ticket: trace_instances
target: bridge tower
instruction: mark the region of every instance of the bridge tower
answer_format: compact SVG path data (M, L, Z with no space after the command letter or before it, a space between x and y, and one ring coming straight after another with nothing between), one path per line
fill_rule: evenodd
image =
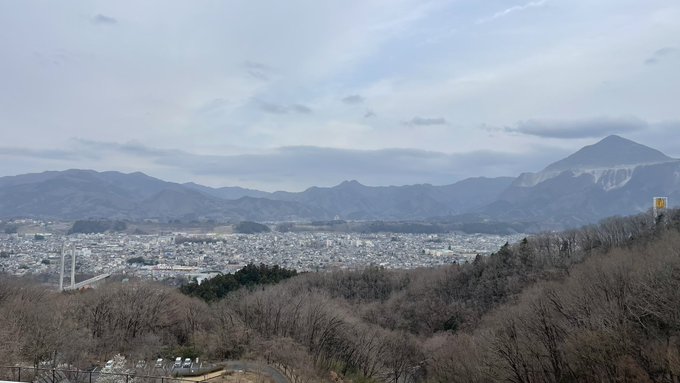
M75 280L76 258L76 252L74 248L69 249L65 244L62 244L61 253L60 269L59 286L59 292L64 291L64 286L65 260L66 253L70 253L71 257L71 266L70 275L71 279L70 288L73 289L75 288Z

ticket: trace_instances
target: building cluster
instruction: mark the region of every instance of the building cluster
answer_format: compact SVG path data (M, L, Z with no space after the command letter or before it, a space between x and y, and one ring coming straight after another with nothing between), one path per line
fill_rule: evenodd
M325 271L343 269L358 269L370 266L381 266L387 268L417 268L469 262L478 254L487 255L506 243L521 240L521 235L506 236L478 234L469 235L457 233L439 234L372 234L317 232L284 233L272 232L257 234L209 234L195 235L179 233L140 235L119 233L62 235L42 234L38 235L0 234L0 272L18 275L59 275L62 250L68 252L66 259L70 259L71 251L76 253L76 270L79 280L106 273L119 274L157 280L180 277L204 279L216 274L233 272L248 263L276 265L300 271Z

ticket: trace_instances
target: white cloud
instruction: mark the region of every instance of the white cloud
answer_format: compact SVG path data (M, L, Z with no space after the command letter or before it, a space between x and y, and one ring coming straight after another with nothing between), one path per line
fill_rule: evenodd
M23 163L28 163L39 168L14 169L21 172L40 171L46 169L61 170L69 168L82 168L83 159L88 159L87 168L98 170L116 170L128 172L143 170L150 175L177 182L195 181L214 186L238 185L271 191L278 190L302 190L311 186L331 186L346 180L355 179L369 185L397 185L423 183L448 184L471 176L512 176L526 170L535 170L536 164L546 164L559 158L560 151L553 148L536 148L523 154L504 151L475 151L452 153L397 148L374 150L346 149L311 146L289 146L243 153L206 155L178 149L161 149L134 142L124 143L83 140L74 140L69 148L54 150L36 150L0 147L0 158L21 158ZM51 167L41 168L45 163L58 164L58 168ZM6 170L0 161L0 171Z
M518 122L514 127L505 128L507 131L547 138L578 139L583 138L601 138L613 134L622 134L636 132L648 128L649 124L645 121L635 117L629 116L624 117L600 117L585 119L570 119L566 120L546 119L532 119Z
M111 25L119 23L116 19L110 16L105 15L101 14L96 14L92 19L92 23L99 25Z
M171 0L100 3L94 10L88 2L70 2L52 10L33 0L0 3L0 35L17 37L0 40L0 106L0 133L5 148L41 150L68 146L70 137L115 142L134 140L150 147L178 148L201 156L219 152L221 148L236 147L255 152L286 146L312 146L372 150L400 147L445 153L501 149L516 154L547 141L569 151L584 143L582 138L559 141L545 135L482 129L481 125L518 128L516 121L548 122L589 120L594 116L637 116L646 121L680 120L676 105L680 95L680 76L674 66L680 28L680 4L669 0L531 1L508 8L504 1L388 0L351 0L339 3L296 1L263 5L248 0L188 2ZM118 156L109 162L111 168L136 163ZM643 142L651 127L628 131ZM118 22L95 26L97 15L114 19ZM63 153L41 152L56 158ZM643 64L651 58L657 65ZM655 137L650 143L665 143Z
M526 10L532 8L540 7L544 6L547 2L547 0L539 0L535 1L532 1L522 5L516 5L505 9L495 13L492 16L485 18L480 19L476 22L479 24L490 22L504 17L514 13Z

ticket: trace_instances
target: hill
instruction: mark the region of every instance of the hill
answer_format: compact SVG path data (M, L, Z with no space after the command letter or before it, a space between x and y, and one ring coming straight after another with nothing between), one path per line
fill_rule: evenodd
M36 217L60 219L181 219L185 220L208 219L227 221L253 220L258 221L315 220L331 219L337 215L351 219L422 219L443 214L456 214L492 201L510 184L512 178L472 178L450 185L443 186L421 185L381 187L368 187L351 180L331 188L313 187L301 193L276 192L269 193L239 188L212 188L195 184L179 184L160 180L140 173L98 172L87 170L68 170L61 172L49 172L0 178L0 217Z
M609 216L635 214L650 209L653 196L669 196L671 201L677 201L680 196L680 161L668 157L658 151L617 136L610 136L593 145L584 148L562 160L549 165L542 172L522 174L499 196L498 200L481 209L481 213L499 220L522 220L542 223L543 228L563 228L592 223Z
M551 164L545 168L544 172L549 172L582 169L613 168L632 165L634 166L667 162L674 160L661 152L616 135L611 135L594 144L586 146L564 159Z
M122 219L138 220L151 218L164 220L177 219L185 220L208 219L217 219L225 221L256 220L294 220L325 216L323 212L307 208L296 203L244 197L236 200L225 200L180 184L164 181L139 173L101 172L74 169L60 172L48 172L0 178L0 217L31 217L57 219Z
M287 201L294 201L330 212L342 219L359 220L370 220L374 219L393 220L424 219L444 215L460 214L485 205L495 200L512 182L512 178L507 177L491 178L480 177L467 179L450 185L436 186L427 184L417 185L377 187L364 186L356 180L343 182L337 186L328 188L313 187L299 193L275 192L270 198Z
M634 214L648 210L653 196L668 196L672 205L680 201L680 160L673 159L656 150L618 136L609 136L594 144L585 147L536 173L523 173L518 177L470 178L448 185L366 186L353 179L332 187L313 187L298 193L280 191L271 193L237 187L213 188L192 183L180 184L160 180L140 173L98 172L87 170L70 170L0 178L0 218L27 217L76 220L88 219L140 220L145 219L193 221L210 220L222 222L255 221L313 221L337 219L371 221L429 221L446 222L449 228L484 229L519 227L557 230L596 222L608 216Z

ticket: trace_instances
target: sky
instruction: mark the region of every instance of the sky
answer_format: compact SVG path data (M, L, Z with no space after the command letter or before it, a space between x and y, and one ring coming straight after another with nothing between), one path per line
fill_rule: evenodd
M352 178L368 185L449 184L470 176L514 176L536 170L608 135L617 134L680 158L680 3L676 0L327 0L262 1L258 0L58 1L0 0L0 176L74 168L144 173L170 181L295 191L312 186L331 186Z

